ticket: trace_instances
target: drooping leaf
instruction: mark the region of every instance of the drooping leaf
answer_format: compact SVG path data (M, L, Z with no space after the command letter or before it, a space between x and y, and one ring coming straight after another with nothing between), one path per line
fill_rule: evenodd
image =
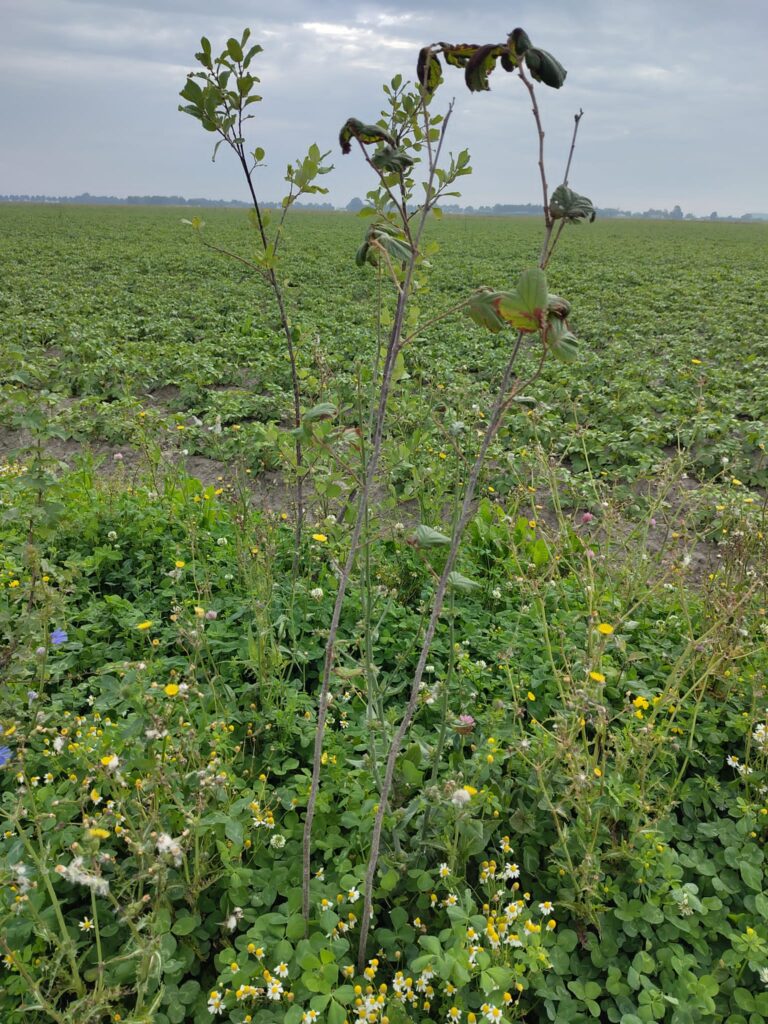
M351 150L351 141L353 137L365 145L383 142L394 148L395 142L389 134L378 125L367 125L354 118L349 118L342 127L339 136L339 141L343 154L348 154Z
M449 537L434 529L424 524L420 524L414 531L414 542L419 547L429 547L450 545L451 541Z
M482 287L472 294L469 301L468 312L473 321L493 333L498 333L506 326L506 322L500 315L495 305L500 297L500 293L486 287Z
M362 266L367 262L374 266L378 266L379 256L383 248L395 262L403 262L410 259L412 251L405 238L394 225L381 221L370 224L367 231L365 240L357 251L355 259L358 266Z
M480 584L470 579L457 571L454 571L449 574L448 579L449 584L453 589L464 592L470 592L478 588Z
M575 192L565 185L560 185L553 192L549 206L551 216L556 219L564 219L572 223L576 222L580 219L588 219L593 222L596 216L596 211L591 200L586 197Z
M420 85L429 93L432 94L442 81L442 67L438 57L433 51L431 47L424 47L420 50L417 65L417 79Z
M508 37L508 45L517 58L522 57L531 46L531 41L525 30L517 26Z
M504 48L494 44L486 44L486 45L478 47L467 62L465 68L465 81L468 88L472 92L490 90L488 77L495 67L497 59L504 53Z
M531 333L539 330L539 320L530 313L517 291L498 292L493 302L494 307L502 319L520 331Z
M568 72L549 52L539 48L529 47L525 52L525 60L533 79L558 90L564 83Z
M503 69L507 72L513 72L518 66L518 62L516 58L512 53L505 51L500 58L500 63Z
M313 422L333 418L337 413L337 409L335 405L329 402L323 402L313 407L304 414L302 418L304 422Z
M566 300L554 294L548 294L547 306L549 315L562 319L566 319L571 310L571 304Z
M554 317L549 320L546 335L546 343L553 356L560 361L566 363L574 363L578 356L578 342L575 336L568 328L564 321Z
M403 173L410 169L414 162L402 149L396 149L386 144L371 157L371 163L379 170L399 173Z
M452 44L441 42L439 45L447 63L453 67L464 68L469 60L479 48L477 44Z
M516 290L526 310L538 319L547 309L548 297L547 279L544 271L538 268L531 268L522 273L516 285Z
M497 293L497 297L492 302L500 317L517 329L529 333L539 331L542 319L547 310L548 294L546 275L537 267L522 272L514 291Z

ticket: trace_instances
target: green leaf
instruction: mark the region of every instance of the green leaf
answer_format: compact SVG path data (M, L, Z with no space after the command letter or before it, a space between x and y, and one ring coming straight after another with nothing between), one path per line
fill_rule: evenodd
M375 153L371 158L371 163L379 170L403 174L413 166L414 160L410 157L401 149L395 149L391 146L387 145Z
M501 297L501 293L483 286L471 295L467 310L473 321L493 333L498 333L506 326L506 322L496 309L495 302Z
M754 1009L754 998L751 992L745 988L736 988L733 994L734 1001L739 1008L751 1013Z
M551 216L555 219L564 219L573 224L580 219L589 219L590 223L595 220L596 212L592 201L586 197L575 192L563 184L556 188L551 197L549 206Z
M347 1014L347 1012L344 1007L334 999L331 1000L327 1010L327 1020L328 1024L344 1024Z
M448 582L450 586L456 590L464 592L470 592L480 587L480 584L468 578L457 571L452 571L448 577Z
M244 55L241 45L234 37L227 40L226 52L233 61L242 62Z
M531 41L528 35L522 28L519 27L514 29L508 38L508 44L516 57L522 57L531 46Z
M323 402L313 407L302 415L303 422L312 422L334 418L337 414L337 410L336 406L329 402Z
M493 303L494 307L502 319L517 329L529 333L534 332L539 329L539 323L527 310L517 292L499 292Z
M547 308L548 298L547 280L544 271L538 268L533 268L522 272L515 289L525 309L538 320Z
M384 892L388 893L395 889L399 881L400 877L399 873L394 868L390 868L383 876L380 881L380 885Z
M179 916L173 924L171 929L173 933L178 936L185 936L190 934L201 924L201 919L199 915L195 914L186 914Z
M478 48L477 44L452 44L441 42L440 48L447 63L453 67L464 68Z
M244 831L243 824L239 821L233 818L228 818L225 823L224 831L227 838L236 846L241 846L244 838Z
M495 67L497 59L505 52L505 48L495 44L488 44L477 48L467 62L465 68L465 81L468 88L471 92L484 91L490 91L488 77Z
M420 524L415 530L413 535L416 546L421 547L429 547L445 545L450 545L451 538L440 532L424 524Z
M339 137L339 141L343 154L348 154L351 150L351 141L353 137L365 145L383 142L394 148L396 141L383 129L377 125L367 125L355 118L349 118L342 127Z
M442 81L442 69L441 64L436 54L432 51L431 47L423 47L419 53L417 64L417 81L428 93L432 94Z
M525 51L525 60L534 80L558 89L564 84L567 74L565 68L548 52L542 49L530 47Z
M561 319L565 319L570 314L571 308L570 302L554 294L548 294L547 305L548 312L551 316L555 316Z
M556 318L549 318L545 342L554 357L564 363L574 363L578 356L578 342L576 337L568 328L565 322Z
M754 891L762 893L764 886L764 878L762 870L758 867L746 861L741 861L739 868L742 879L747 886Z

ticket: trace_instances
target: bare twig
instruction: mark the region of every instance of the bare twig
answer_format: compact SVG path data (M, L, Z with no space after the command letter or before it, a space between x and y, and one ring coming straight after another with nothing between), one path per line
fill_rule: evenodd
M451 105L443 122L441 135L433 160L429 165L427 181L427 196L412 244L410 257L397 303L394 320L386 350L369 459L364 480L359 494L356 519L350 539L347 557L340 579L327 640L322 682L318 703L318 715L315 736L312 777L306 811L303 837L302 892L302 906L305 922L309 922L310 906L311 847L312 830L320 781L320 770L327 713L330 678L335 656L335 645L346 590L358 551L362 528L367 514L369 497L375 478L381 453L384 426L396 357L402 347L402 334L418 253L418 248L430 207L429 196L452 109Z
M574 115L574 128L570 148L563 179L563 185L567 186L574 152L579 125L581 120L584 115L583 109L580 108L578 114ZM567 221L563 218L560 223L556 234L542 264L542 269L546 269L551 259Z
M358 970L362 972L365 962L367 939L371 921L375 874L378 861L384 817L393 780L396 760L416 710L422 678L443 606L451 574L455 564L464 531L474 511L474 497L479 477L490 445L498 431L506 411L524 385L516 381L510 392L513 369L521 347L523 334L519 331L517 340L506 366L489 421L479 450L471 469L459 516L444 567L439 579L433 600L432 610L423 641L404 715L391 743L386 765L383 785L379 795L379 804L374 824L369 858L364 885L364 903L358 949Z

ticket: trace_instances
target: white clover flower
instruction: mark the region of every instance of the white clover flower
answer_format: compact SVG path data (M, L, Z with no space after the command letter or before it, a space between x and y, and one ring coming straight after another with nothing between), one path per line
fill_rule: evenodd
M274 849L280 849L284 848L286 844L286 840L284 836L280 834L273 834L270 839L270 847Z
M313 600L318 601L322 600L324 593L323 589L319 587L315 587L310 592L310 596Z

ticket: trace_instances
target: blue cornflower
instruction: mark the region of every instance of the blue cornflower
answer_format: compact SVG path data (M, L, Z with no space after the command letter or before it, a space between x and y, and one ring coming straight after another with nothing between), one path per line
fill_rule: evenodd
M51 632L49 639L54 646L57 646L67 642L68 638L67 632L61 628L57 628Z
M11 759L12 755L10 749L5 746L0 746L0 768L4 767Z

